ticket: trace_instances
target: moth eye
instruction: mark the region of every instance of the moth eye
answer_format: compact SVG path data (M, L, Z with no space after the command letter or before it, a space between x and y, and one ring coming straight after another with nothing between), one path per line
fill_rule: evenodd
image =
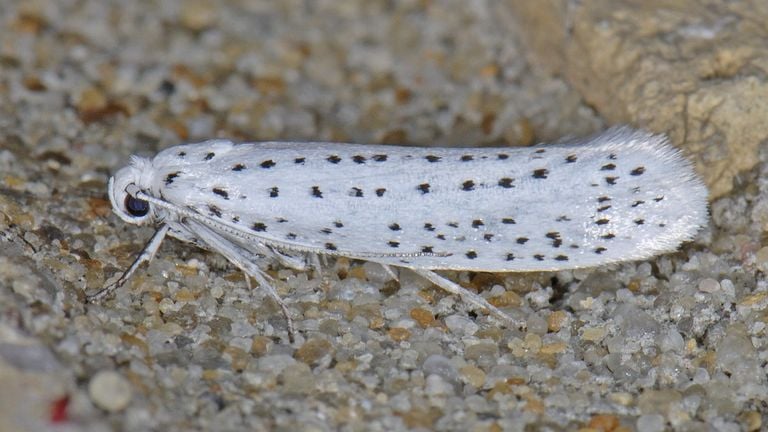
M126 209L129 214L135 217L143 217L148 213L149 209L149 204L148 202L134 197L128 194L125 199L124 204Z

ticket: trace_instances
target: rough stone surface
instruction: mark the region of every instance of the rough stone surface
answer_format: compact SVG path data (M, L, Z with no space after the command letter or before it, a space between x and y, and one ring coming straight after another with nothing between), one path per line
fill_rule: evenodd
M760 430L766 423L768 343L768 242L768 150L754 146L761 127L747 128L756 117L764 120L758 39L761 10L754 10L751 28L733 1L729 15L718 2L685 11L686 2L663 10L579 1L572 27L581 51L561 45L566 81L547 77L526 62L510 3L487 0L166 1L148 2L34 0L1 2L0 16L0 430L124 431L169 430L602 430ZM127 225L113 215L105 193L107 178L133 154L149 155L174 144L220 136L246 140L291 139L432 145L518 145L592 132L618 120L672 131L676 143L687 129L690 151L713 186L733 173L737 189L711 202L712 222L677 253L609 268L534 274L476 274L450 271L445 275L491 300L528 325L526 329L507 328L405 270L393 276L375 264L331 258L321 272L269 269L300 331L291 345L279 309L257 288L249 289L240 272L222 257L173 240L166 241L156 258L110 299L86 305L83 295L103 286L131 262L153 230ZM748 171L731 160L727 170L717 168L734 153L741 132L744 158L756 158ZM637 76L611 72L609 55L622 67L644 66ZM680 114L681 94L670 82L684 83L689 114ZM726 128L729 111L746 116ZM744 38L722 39L738 27ZM710 66L709 80L694 79ZM646 43L629 37L648 33ZM544 10L557 2L536 2Z
M768 31L763 24L768 18L768 3L756 1L734 2L723 1L611 0L574 1L570 0L550 0L544 1L510 0L511 12L518 17L518 33L526 43L528 55L535 63L563 77L610 123L627 123L670 134L672 142L688 150L709 187L712 197L719 197L731 191L736 175L754 167L758 162L757 151L768 141L768 126L764 115L768 108L768 46L764 42L768 36Z

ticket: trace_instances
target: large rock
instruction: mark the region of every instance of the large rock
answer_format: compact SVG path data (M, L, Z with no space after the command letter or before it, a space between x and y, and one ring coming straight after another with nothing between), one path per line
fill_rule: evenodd
M564 78L583 95L584 99L611 123L626 123L669 134L674 144L685 149L695 162L710 189L712 199L727 193L732 189L734 176L741 171L751 169L757 162L757 151L768 135L768 84L765 77L768 66L768 47L765 23L768 19L768 3L715 1L707 2L656 0L644 1L622 0L600 0L584 1L550 0L543 1L511 0L508 4L519 20L521 36L529 48L531 61Z

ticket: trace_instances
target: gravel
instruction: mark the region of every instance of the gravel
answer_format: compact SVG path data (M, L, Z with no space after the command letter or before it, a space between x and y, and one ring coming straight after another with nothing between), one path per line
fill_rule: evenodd
M646 261L598 269L529 274L479 274L449 271L446 276L499 302L528 328L507 328L405 270L397 281L377 265L344 259L330 260L321 272L270 271L299 328L296 342L289 344L280 310L260 289L248 289L241 273L218 255L172 240L113 297L95 305L85 304L84 296L108 282L129 265L153 230L128 226L113 215L105 193L107 178L133 154L147 155L180 142L225 136L240 140L299 139L430 145L521 145L594 131L606 126L563 81L540 74L528 64L512 31L514 20L500 2L459 0L222 2L189 1L129 2L5 1L0 10L0 296L0 430L350 430L642 430L760 430L766 423L768 336L765 229L768 225L768 149L762 149L757 167L738 176L734 192L711 203L712 222L678 252Z

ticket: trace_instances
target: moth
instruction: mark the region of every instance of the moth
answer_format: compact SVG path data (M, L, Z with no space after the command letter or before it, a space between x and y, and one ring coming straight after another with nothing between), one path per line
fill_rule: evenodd
M692 237L707 220L707 191L689 163L661 136L621 126L582 140L523 148L427 148L314 142L270 142L237 144L221 139L170 147L150 159L135 156L109 180L108 194L116 215L130 224L157 226L157 231L133 264L114 282L89 298L97 300L123 284L142 263L150 261L167 235L219 253L252 278L274 299L287 319L289 335L294 335L288 305L277 295L265 266L275 262L300 270L318 266L320 255L339 256L410 269L465 301L509 322L512 318L480 296L435 273L436 269L487 272L522 272L573 269L648 258L674 250Z

